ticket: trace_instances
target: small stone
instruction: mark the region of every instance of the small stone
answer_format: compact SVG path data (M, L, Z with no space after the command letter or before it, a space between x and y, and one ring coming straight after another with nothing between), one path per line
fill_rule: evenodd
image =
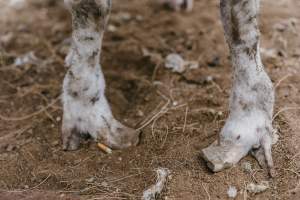
M29 52L21 56L16 58L14 62L14 65L18 66L22 66L26 64L32 64L37 63L38 59L35 55L35 53L31 51L32 52Z
M52 146L55 146L59 145L59 141L55 140L57 141L52 142Z
M118 160L121 161L122 161L122 157L118 157Z
M23 9L26 5L27 1L26 3L26 0L10 0L8 5L13 8L17 10L19 10Z
M24 186L25 189L29 189L29 186L27 185Z
M143 21L144 19L145 18L141 15L137 15L136 18L137 21Z
M111 24L109 24L107 28L108 31L111 32L116 32L117 31L117 27Z
M95 178L93 177L86 179L86 182L91 183L93 183L95 180Z
M279 134L278 129L274 129L273 132L272 137L273 135L272 139L272 143L273 145L277 143L279 140L279 136L278 132Z
M170 69L174 72L176 72L181 73L185 71L185 62L183 58L178 54L170 54L166 57L165 66L166 68Z
M192 0L159 0L160 4L164 5L171 9L176 11L181 10L181 9L186 11L189 12L193 9L193 7L194 1Z
M147 96L145 97L144 98L145 101L150 101L150 96Z
M16 146L9 144L6 149L8 152L14 151L16 148Z
M61 121L61 117L57 117L56 120L57 122Z
M174 105L172 106L177 106L178 104L177 100L176 102L175 100L172 104Z
M34 177L30 178L31 181L34 182L36 181L36 177Z
M139 110L138 110L136 115L139 117L143 117L144 115L143 111Z
M262 182L258 184L252 183L248 184L246 187L247 191L251 193L255 194L263 192L269 188L269 183L266 181L262 181Z
M186 63L186 64L189 69L198 69L199 67L199 62L195 61L190 61Z
M235 198L237 195L237 190L235 186L229 186L229 188L227 192L229 198Z
M205 81L209 83L213 81L214 80L213 76L207 76L205 79Z
M209 111L208 112L214 115L217 113L218 114L216 110L211 108L207 110Z
M131 14L126 12L123 12L119 14L119 18L124 21L128 21L131 20L132 17Z

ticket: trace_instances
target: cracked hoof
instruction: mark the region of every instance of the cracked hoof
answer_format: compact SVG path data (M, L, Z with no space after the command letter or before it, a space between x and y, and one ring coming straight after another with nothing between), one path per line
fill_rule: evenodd
M201 151L201 155L206 162L208 167L214 172L218 172L224 169L231 167L240 161L243 157L247 155L249 151L246 145L242 145L241 143L235 143L231 141L225 141L220 144L216 141L212 144L206 148ZM267 139L263 139L260 146L255 145L250 149L251 153L256 159L262 168L267 168L270 176L273 177L276 175L273 162L271 149L272 145L272 139L266 136Z
M203 149L201 152L203 159L207 162L207 166L214 172L218 172L222 170L230 167L236 164L245 156L250 152L256 158L262 168L268 168L269 173L272 178L275 174L273 164L272 153L271 149L273 144L276 143L277 138L275 133L272 133L272 127L270 122L264 119L264 116L255 114L255 115L249 117L241 118L237 118L229 117L229 120L225 124L220 134L219 142L216 141L208 147Z
M244 151L244 148L240 145L232 143L234 142L227 141L219 146L217 141L216 141L208 147L202 150L201 154L203 158L207 163L207 166L214 172L218 172L224 169L229 168L235 164L243 157L248 153Z

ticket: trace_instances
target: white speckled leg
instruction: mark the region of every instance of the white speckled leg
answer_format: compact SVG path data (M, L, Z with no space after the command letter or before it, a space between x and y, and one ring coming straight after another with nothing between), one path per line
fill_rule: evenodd
M271 152L272 140L272 119L274 100L274 92L272 84L262 64L259 51L259 33L257 20L259 8L259 0L221 0L221 16L225 31L225 35L230 49L233 68L233 86L230 101L230 114L220 134L219 141L202 150L203 157L207 162L209 167L215 172L231 166L235 164L252 150L260 152L255 155L261 163L265 161L269 169L270 174L272 175L273 164Z
M94 140L99 140L112 148L122 149L138 143L139 135L136 131L123 125L114 118L105 96L105 82L99 62L103 35L108 18L111 6L111 0L65 0L65 3L72 15L73 29L72 37L73 41L70 51L66 59L66 64L70 67L65 77L63 85L63 119L62 132L63 148L66 150L76 150L79 146L81 136L90 135Z

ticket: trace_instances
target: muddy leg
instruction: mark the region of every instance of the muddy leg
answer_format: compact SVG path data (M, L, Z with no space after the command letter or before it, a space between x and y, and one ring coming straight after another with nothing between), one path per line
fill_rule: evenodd
M272 119L274 100L274 91L270 79L264 70L259 51L259 33L257 20L259 9L259 0L221 0L221 16L225 31L225 35L230 49L234 75L232 92L230 102L230 114L220 134L219 140L207 148L202 150L203 157L207 162L209 167L214 171L219 171L236 163L253 149L258 153L255 154L260 163L265 162L269 169L271 175L272 173L273 163L271 154L272 138Z
M63 119L62 132L63 148L66 150L74 150L78 148L80 143L80 137L87 133L96 140L100 140L105 143L110 147L119 149L128 147L137 144L140 135L134 130L123 125L114 118L105 96L105 82L99 62L103 35L109 15L111 6L111 0L65 0L65 4L72 15L73 32L72 37L72 46L66 60L66 64L69 68L64 80L63 87Z

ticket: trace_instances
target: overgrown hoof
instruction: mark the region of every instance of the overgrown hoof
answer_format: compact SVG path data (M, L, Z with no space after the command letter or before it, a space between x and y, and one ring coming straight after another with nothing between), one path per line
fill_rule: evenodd
M111 148L114 149L124 149L133 146L137 146L139 142L140 138L140 134L141 132L126 126L122 124L116 120L113 120L113 122L111 122L109 126L108 126L104 129L100 131L100 139L102 134L105 137L101 137L105 140L103 142Z
M247 151L239 144L234 144L233 142L229 141L224 142L224 143L219 145L217 141L216 141L209 146L201 151L201 155L203 158L207 163L208 168L214 172L218 172L224 169L229 168L234 165L242 158L247 154Z

